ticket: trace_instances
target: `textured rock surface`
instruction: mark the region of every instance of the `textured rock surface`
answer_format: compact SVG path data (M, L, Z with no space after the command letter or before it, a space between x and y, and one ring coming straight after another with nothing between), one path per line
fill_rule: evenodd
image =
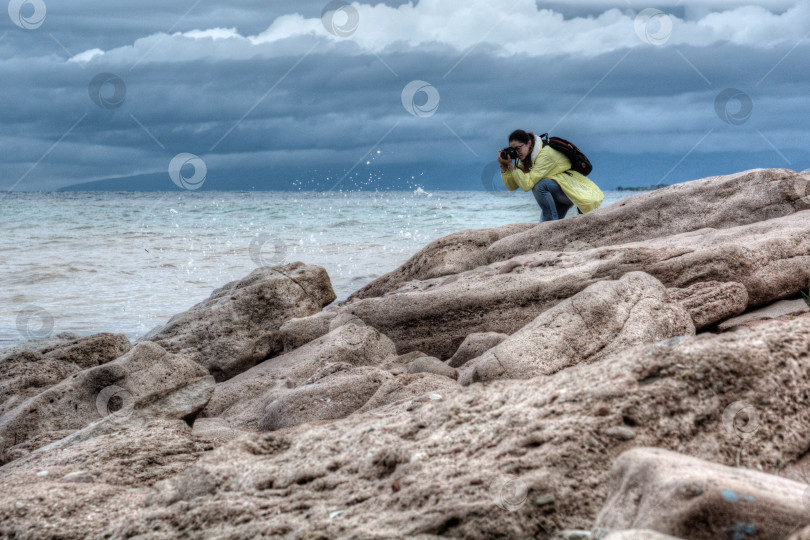
M748 304L748 293L742 284L734 282L724 282L709 281L707 282L699 282L682 289L672 288L668 290L670 298L681 303L689 312L697 331L744 312Z
M0 415L4 414L27 399L56 384L82 370L107 363L128 352L132 346L123 334L101 333L82 338L68 334L40 342L34 341L26 343L21 346L0 351Z
M126 430L92 439L66 449L28 455L0 468L0 538L93 538L101 533L111 520L126 519L144 509L153 483L185 472L206 451L213 449L212 445L194 440L188 425L184 421L162 419ZM74 481L78 477L84 481Z
M372 328L347 324L305 345L280 356L268 360L228 381L217 384L213 397L202 413L202 417L219 417L227 420L232 427L244 429L258 429L260 419L264 416L266 405L290 393L297 387L303 384L327 364L376 365L396 355L394 344L389 339Z
M416 359L408 366L407 372L411 374L420 373L432 373L438 375L445 376L452 379L458 379L458 371L440 360L433 357L424 356Z
M447 278L440 278L402 285L396 294L359 300L340 308L354 314L392 339L400 353L419 350L442 359L450 358L469 333L493 331L512 334L542 312L599 280L616 279L629 272L642 271L653 275L668 287L685 288L701 281L740 282L747 290L749 306L756 306L796 294L805 288L810 277L810 211L802 211L788 216L730 229L707 229L636 243L597 248L571 253L541 252L514 258L518 265L508 273L498 273L504 263L497 263Z
M394 377L390 373L371 366L357 367L345 364L335 370L340 365L330 364L324 368L329 371L321 376L317 374L304 385L269 403L264 408L265 413L258 425L260 430L268 431L292 427L305 422L342 418L361 408L377 391L381 385Z
M156 328L143 337L140 341L154 341L170 352L184 352L208 369L218 382L226 380L248 369L262 360L280 353L284 347L279 329L283 323L294 317L303 317L317 312L336 298L328 276L323 268L296 262L284 266L259 268L243 279L232 282L214 291L208 299L171 318L165 326Z
M738 538L754 537L766 539L781 540L798 527L810 524L810 516L810 487L806 484L752 470L730 467L659 449L635 448L618 457L611 474L610 495L594 526L599 532L634 528L649 529L676 536L698 540L711 540L728 536L731 531Z
M131 421L159 417L183 418L202 409L214 391L214 380L205 369L194 362L179 355L169 354L157 344L146 342L140 344L116 360L81 372L29 399L0 417L0 436L9 447L52 432L58 432L61 439L66 432L91 428L79 438L93 436L112 423L110 427L119 429Z
M320 337L328 333L331 320L338 314L337 308L330 306L319 312L306 317L298 317L292 318L283 323L279 329L282 341L284 345L284 350L288 352Z
M465 364L459 382L465 384L503 378L514 379L528 379L538 375L548 375L570 366L585 362L593 362L610 354L637 345L659 341L671 337L694 334L694 327L690 316L680 304L670 301L663 285L650 275L639 272L630 272L617 281L604 281L596 283L543 313L499 345Z
M519 255L543 251L562 251L573 242L596 247L642 241L707 228L723 229L786 216L810 206L797 190L796 183L802 179L796 172L785 169L756 169L726 176L711 177L636 195L577 218L537 224L524 224L520 227L467 231L436 240L410 259L398 269L376 280L350 298L365 298L379 296L395 290L402 283L413 279L422 280L455 274L498 261L503 261ZM452 258L452 264L447 263L447 251L452 251L455 246L458 254ZM490 240L491 231L496 231L500 238Z
M480 356L490 349L500 344L509 337L507 334L492 332L486 332L484 333L474 333L467 336L454 354L447 362L449 366L456 368L460 367L473 358Z
M810 321L798 320L787 323L773 321L750 331L690 337L624 351L593 364L575 366L549 376L523 381L498 381L447 392L439 399L411 400L330 422L306 424L289 430L247 436L212 451L196 463L197 484L217 486L211 491L193 498L193 508L176 499L177 485L195 485L193 479L177 476L155 487L154 505L112 522L106 532L127 535L151 533L177 534L185 528L227 536L294 535L399 537L422 534L477 537L550 537L558 529L589 529L605 501L612 462L624 451L635 446L660 446L719 463L773 472L805 454L810 421L805 413L810 402L804 382L810 374ZM723 412L740 401L758 410L758 430L742 429Z

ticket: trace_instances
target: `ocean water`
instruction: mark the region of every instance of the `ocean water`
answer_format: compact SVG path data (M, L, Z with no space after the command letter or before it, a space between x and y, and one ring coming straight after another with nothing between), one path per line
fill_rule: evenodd
M243 277L259 266L301 261L326 267L339 301L386 272L396 268L432 240L465 229L494 227L510 223L539 221L540 211L531 194L475 191L424 192L420 190L389 192L54 192L38 193L16 192L0 194L0 212L2 267L0 274L0 348L66 331L84 335L105 331L123 333L132 341L205 298L216 288ZM603 207L634 193L607 191Z

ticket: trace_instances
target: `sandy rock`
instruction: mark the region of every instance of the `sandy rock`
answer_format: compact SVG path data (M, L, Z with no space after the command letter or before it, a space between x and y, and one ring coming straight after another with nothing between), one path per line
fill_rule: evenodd
M510 335L494 332L486 332L484 333L474 333L467 336L451 358L447 362L448 365L455 368L461 367L471 359L480 356L490 349L498 345L508 338Z
M420 351L413 351L400 355L392 356L379 364L379 367L397 375L407 374L408 366L415 360L421 357L427 357L428 355Z
M46 340L29 342L20 346L0 351L0 416L29 398L82 370L107 363L128 352L132 347L128 339L122 334L101 333L85 337L80 337L70 334L64 334Z
M123 356L105 364L82 371L20 404L0 418L0 437L16 445L48 432L70 430L84 430L61 440L71 439L70 444L131 423L139 423L155 417L184 418L202 409L214 391L214 380L204 368L184 357L168 353L157 344L146 342L138 345Z
M652 276L639 272L626 273L620 280L598 282L543 313L499 345L465 364L459 382L463 385L502 378L526 379L539 375L548 375L575 364L593 362L610 354L639 344L656 342L670 337L694 334L694 327L689 315L681 305L670 301L664 286Z
M216 418L197 418L194 422L192 428L192 434L196 439L217 444L221 444L228 442L237 438L245 433L245 431L235 429L228 425L224 420Z
M138 513L114 520L104 532L120 536L150 534L154 529L171 536L186 530L231 537L264 536L378 537L395 538L423 535L486 538L550 538L559 529L589 529L606 500L612 463L623 452L635 446L659 446L718 463L773 472L806 453L810 401L805 382L810 375L810 321L798 320L787 323L774 321L745 333L706 334L625 350L593 364L579 365L528 381L498 381L468 386L416 406L408 400L325 423L306 423L291 429L247 436L207 453L195 465L217 480L217 490L194 499L192 513L185 504L156 504ZM726 411L736 411L741 402L758 411L757 429L738 425ZM604 434L616 426L632 427L636 437L628 442Z
M593 527L601 532L634 528L649 529L683 538L712 540L724 535L725 531L735 531L740 538L750 536L766 539L783 539L798 526L810 523L810 499L806 498L810 488L805 484L757 471L731 467L656 448L634 448L621 455L616 461L611 475L610 494Z
M782 300L761 308L750 311L742 315L724 321L718 325L718 330L723 331L739 326L758 321L808 313L810 309L807 304L802 298L798 300Z
M633 529L631 530L618 531L610 533L601 540L681 540L675 537L650 530Z
M214 395L200 416L224 418L233 428L257 430L259 421L265 414L265 405L288 394L305 382L327 364L349 364L353 366L377 365L397 354L393 342L373 328L347 324L294 350L264 362L226 382L217 384Z
M290 319L283 323L279 329L285 352L288 352L324 335L330 331L330 322L338 315L338 310L327 307L322 311L306 317L295 317Z
M281 352L284 347L279 329L283 323L294 317L302 317L318 312L336 298L328 276L323 268L297 262L279 267L263 267L255 270L245 278L230 283L214 291L208 299L171 318L165 326L156 328L143 337L140 341L155 341L171 353L184 352L208 369L218 382L226 380L264 360Z
M400 375L385 381L371 398L356 412L361 413L382 407L397 402L404 402L429 395L438 396L440 400L449 393L459 391L460 387L456 381L445 376L427 373ZM425 400L432 400L428 396Z
M573 244L599 247L647 240L707 228L729 228L785 216L810 207L801 197L796 185L803 177L788 169L756 169L726 176L711 177L632 196L613 204L576 218L538 224L523 224L492 229L466 231L438 239L413 256L398 269L383 276L352 295L349 300L381 296L396 289L400 284L414 279L423 280L460 273L484 265L539 251L563 251Z
M409 365L407 372L411 374L420 373L431 373L447 377L455 380L458 379L458 371L435 357L424 356L416 359Z
M265 413L258 424L259 430L268 431L292 427L302 423L320 420L331 420L345 417L362 407L377 391L383 383L393 378L392 374L371 366L356 367L346 366L350 369L331 370L322 376L317 375L305 385L291 391L284 396L269 403L264 407Z
M511 224L496 228L461 231L435 240L418 252L399 268L380 277L351 295L348 300L380 296L395 289L401 283L415 279L421 280L454 274L487 264L486 251L491 244L507 236L532 229L536 223Z
M213 446L193 438L189 426L182 420L157 419L147 424L93 439L62 450L28 455L0 468L0 538L53 538L78 539L99 537L110 520L125 519L143 509L155 483L182 473Z
M685 288L695 283L708 281L739 282L747 289L749 307L797 294L806 287L810 273L810 211L802 211L781 218L728 229L706 229L638 243L596 248L573 252L540 252L515 258L522 265L508 274L498 274L498 263L450 277L404 284L397 293L377 298L367 298L344 305L341 310L351 312L392 339L401 353L418 350L441 359L450 358L469 333L493 331L511 335L542 312L599 280L618 279L628 272L642 271L653 275L667 287Z
M696 283L685 288L668 288L670 298L682 304L689 311L697 331L744 312L748 304L748 292L742 284L734 282L724 282L711 281Z

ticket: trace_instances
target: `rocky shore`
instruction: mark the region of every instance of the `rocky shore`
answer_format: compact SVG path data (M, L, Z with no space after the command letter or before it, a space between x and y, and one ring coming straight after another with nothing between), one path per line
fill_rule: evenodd
M428 244L408 261L337 304L326 270L300 262L255 270L131 344L122 334L59 335L0 351L0 538L399 538L718 539L810 539L810 309L802 296L810 279L810 175L769 168L704 179L636 195L597 211L561 221L457 232Z

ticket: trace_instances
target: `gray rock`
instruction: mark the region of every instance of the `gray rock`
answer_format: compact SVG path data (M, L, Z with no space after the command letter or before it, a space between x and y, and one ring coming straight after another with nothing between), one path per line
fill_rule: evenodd
M170 354L156 344L147 342L139 344L126 354L108 363L82 371L20 404L0 418L0 437L15 444L45 435L49 432L69 430L82 430L81 434L75 434L47 446L51 447L69 439L69 445L93 437L98 434L155 418L184 418L201 410L213 394L214 380L203 367L182 356Z
M748 294L746 289L741 283L709 281L696 283L684 288L668 288L670 298L682 304L689 311L697 331L744 312L748 304Z
M717 538L718 531L739 531L740 538L756 534L757 538L782 539L808 520L807 485L763 472L718 464L682 454L657 448L634 448L622 454L615 462L611 475L610 494L594 525L599 532L617 531L628 529L649 529L672 536L699 540Z
M347 370L343 369L333 370L323 376L316 376L306 384L267 404L265 408L265 414L259 422L259 429L269 431L291 427L307 422L318 420L331 420L345 417L359 409L375 394L382 384L394 376L373 366L364 366Z
M29 341L19 346L2 351L3 355L0 359L0 415L4 414L29 398L73 375L84 369L108 363L129 351L132 347L127 338L121 334L102 333L84 337L64 333L45 340Z
M473 333L468 335L464 340L451 358L447 362L450 367L457 368L461 367L471 359L480 356L490 349L500 344L509 337L507 334L492 332L486 332L482 333Z
M669 288L685 288L695 283L712 281L741 283L747 290L749 306L761 305L805 290L810 275L810 210L763 222L726 229L706 229L642 242L568 252L539 252L517 257L520 267L507 274L498 274L499 264L480 267L456 276L403 284L396 295L362 299L345 305L340 309L353 313L391 338L401 354L417 349L438 358L449 358L470 333L493 331L511 335L545 311L597 281L620 278L626 273L640 271L650 274Z
M260 419L265 415L264 407L268 403L281 398L303 384L327 364L349 364L353 366L379 365L397 354L392 341L372 327L360 327L353 324L347 324L294 350L264 362L226 382L217 384L214 396L200 416L222 418L232 427L240 429L257 430Z
M440 360L433 357L424 356L416 359L411 362L407 370L407 372L411 374L420 373L431 373L447 377L454 380L458 379L458 371Z
M246 278L232 282L214 291L208 299L171 318L165 326L156 328L143 337L140 341L154 341L173 353L183 352L208 369L218 382L228 379L281 352L284 347L279 329L285 322L294 317L302 317L318 312L335 298L328 275L323 268L298 262L278 267L263 267L255 270Z
M680 304L670 301L663 285L650 275L633 271L617 281L598 282L545 312L499 345L467 363L461 370L460 383L464 385L501 378L526 379L539 375L549 375L572 365L593 362L610 354L639 344L655 342L673 336L694 334L694 327L690 316Z
M282 324L279 330L284 346L284 351L287 352L302 346L326 334L330 331L330 322L337 316L338 312L337 308L330 306L319 312L305 317L295 317L288 320Z

